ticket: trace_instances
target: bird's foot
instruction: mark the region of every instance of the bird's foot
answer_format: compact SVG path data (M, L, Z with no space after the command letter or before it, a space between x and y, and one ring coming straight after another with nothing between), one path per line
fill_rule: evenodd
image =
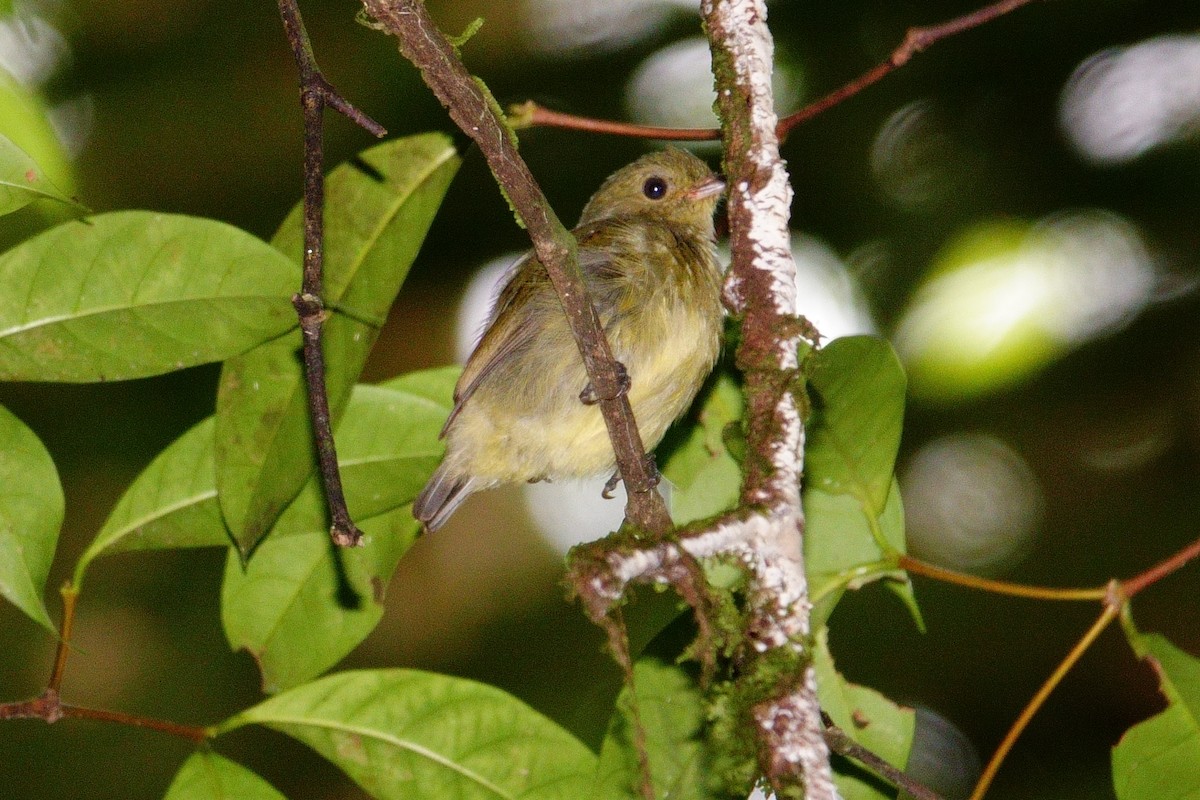
M649 452L645 457L645 461L651 487L657 487L661 481L662 475L657 467L655 454ZM615 490L622 479L619 470L608 479L603 488L601 496L605 499L613 499Z
M631 385L631 380L625 366L619 361L615 361L618 385L616 393L606 397L601 397L590 381L581 392L578 397L584 405L594 405L603 400L615 399L627 393Z

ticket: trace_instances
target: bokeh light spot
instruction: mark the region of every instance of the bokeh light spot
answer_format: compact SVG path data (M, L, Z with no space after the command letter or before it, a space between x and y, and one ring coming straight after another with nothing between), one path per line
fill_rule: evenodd
M909 371L913 394L941 400L968 398L1006 387L1024 378L1080 344L1119 328L1152 301L1159 276L1136 227L1122 217L1099 210L1056 215L1035 226L1009 222L987 222L967 230L946 249L906 309L895 332L896 347Z
M1071 142L1089 160L1103 165L1130 161L1157 147L1195 135L1200 129L1200 35L1166 35L1149 39L1132 47L1107 49L1089 58L1075 71L1064 88L1060 103L1060 122Z
M905 500L907 536L910 551L917 556L941 565L974 573L996 573L1016 563L1029 549L1044 515L1044 499L1040 485L1023 458L1003 441L987 434L967 433L939 437L923 446L908 463L899 478Z

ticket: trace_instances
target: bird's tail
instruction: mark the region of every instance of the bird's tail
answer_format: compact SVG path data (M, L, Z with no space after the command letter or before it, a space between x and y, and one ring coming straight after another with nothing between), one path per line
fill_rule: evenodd
M412 513L415 518L422 523L427 531L433 532L440 528L463 501L479 487L474 478L449 474L444 462L436 471L414 501Z

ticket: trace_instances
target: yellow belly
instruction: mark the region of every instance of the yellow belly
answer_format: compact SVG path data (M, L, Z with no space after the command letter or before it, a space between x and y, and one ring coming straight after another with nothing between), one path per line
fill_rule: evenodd
M554 395L527 409L498 406L493 393L482 390L467 403L449 434L447 462L453 464L453 473L471 475L486 484L550 478L577 478L612 472L616 463L599 407L584 405L577 397L587 380L577 353L572 364L560 365L561 374L547 376L544 364L529 376L545 392ZM646 450L656 447L672 422L685 411L718 356L721 319L718 315L663 305L608 331L615 357L625 365L631 380L629 398ZM647 319L657 323L646 329Z

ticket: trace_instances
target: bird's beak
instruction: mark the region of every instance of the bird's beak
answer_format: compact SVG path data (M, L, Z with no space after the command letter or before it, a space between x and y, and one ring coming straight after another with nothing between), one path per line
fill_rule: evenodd
M689 200L695 201L719 195L724 192L726 185L724 181L715 175L711 175L687 191L686 196Z

